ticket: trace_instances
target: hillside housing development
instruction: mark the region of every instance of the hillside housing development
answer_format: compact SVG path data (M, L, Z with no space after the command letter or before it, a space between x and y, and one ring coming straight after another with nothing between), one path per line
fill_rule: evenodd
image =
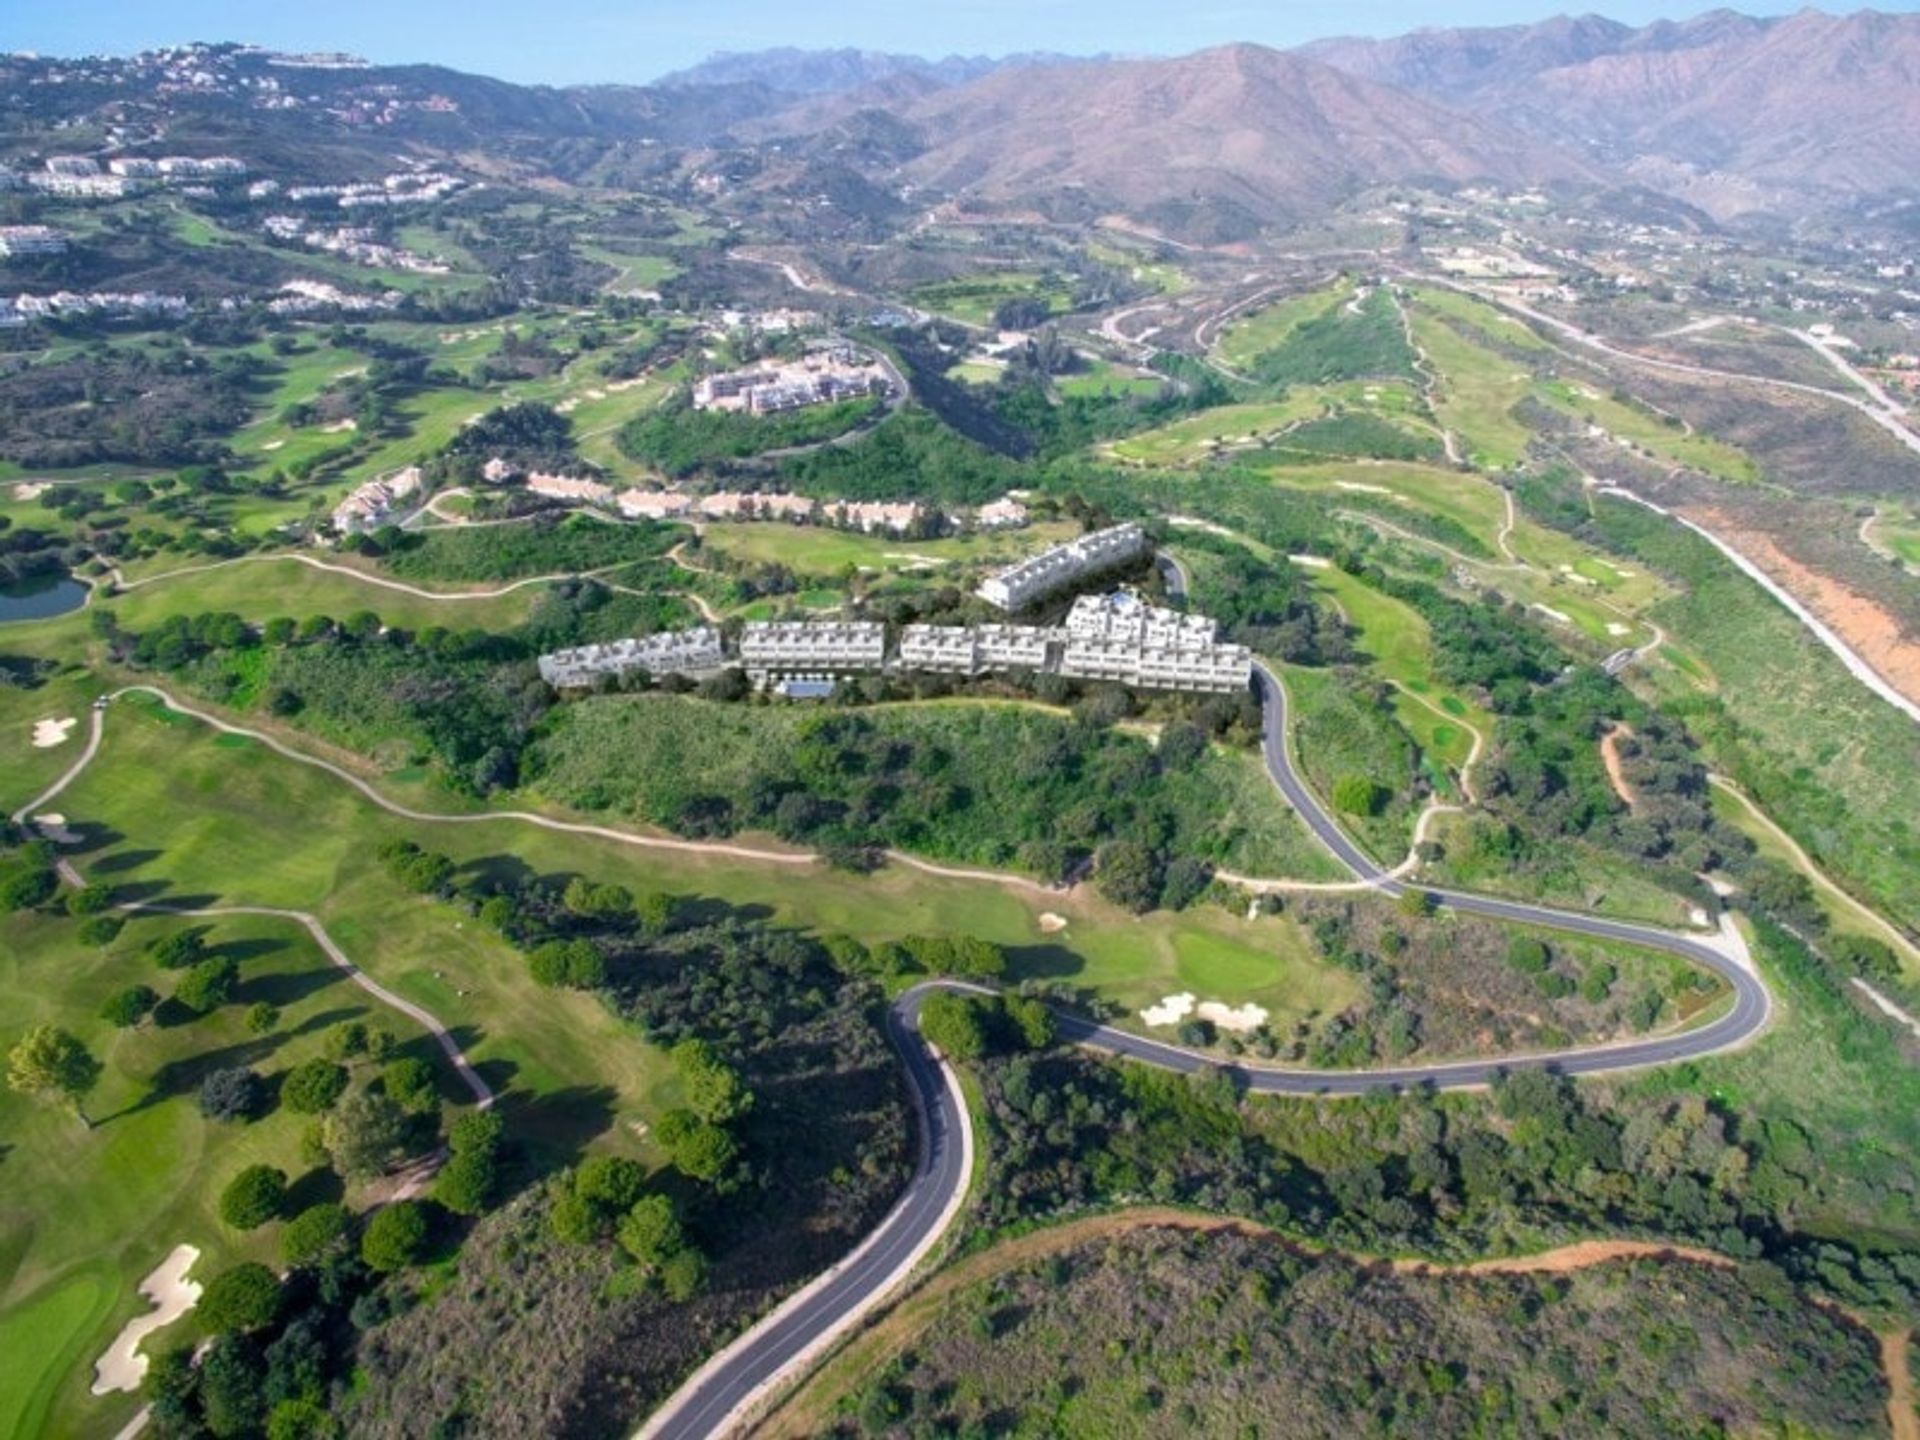
M749 622L740 633L736 657L758 687L811 695L831 693L831 676L892 671L951 675L970 678L1026 672L1175 692L1228 693L1248 686L1253 658L1245 646L1220 643L1213 620L1155 607L1126 592L1080 598L1061 627L988 624L967 626L909 625L902 629L897 649L889 659L885 625L875 621ZM603 675L617 677L632 673L702 675L723 668L728 662L716 631L704 627L540 656L540 675L557 688L587 686ZM799 680L814 688L792 691L787 682Z
M810 350L800 361L769 363L707 376L694 387L693 400L694 409L741 412L758 415L780 413L819 404L890 394L894 388L885 368L868 354L844 344Z
M1152 547L1149 538L1137 523L1128 522L1082 536L1049 549L1016 564L983 582L978 591L980 597L1003 611L1016 612L1083 579L1121 567L1144 557Z

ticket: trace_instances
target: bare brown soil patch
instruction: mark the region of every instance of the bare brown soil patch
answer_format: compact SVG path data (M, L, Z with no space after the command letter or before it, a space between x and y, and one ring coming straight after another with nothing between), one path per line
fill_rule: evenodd
M1883 607L1844 584L1788 556L1769 536L1740 527L1727 516L1711 509L1680 513L1715 532L1768 574L1836 632L1862 659L1903 695L1920 703L1920 645L1903 633L1899 620Z
M1916 1411L1916 1401L1909 1356L1912 1330L1903 1329L1880 1335L1882 1367L1889 1385L1888 1416L1894 1440L1920 1440L1920 1411Z
M1638 809L1637 797L1626 778L1618 746L1620 739L1633 736L1632 729L1622 724L1614 724L1599 741L1601 757L1611 786L1622 801L1631 809Z

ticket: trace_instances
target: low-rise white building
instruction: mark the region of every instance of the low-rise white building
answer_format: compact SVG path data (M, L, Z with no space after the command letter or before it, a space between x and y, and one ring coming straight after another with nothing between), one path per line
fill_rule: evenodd
M742 628L739 645L740 660L752 673L765 674L780 671L831 672L882 669L886 658L886 627L878 622L842 621L801 621L797 622L750 622Z
M1065 619L1065 629L1071 637L1116 642L1154 649L1189 649L1213 644L1217 637L1218 623L1207 617L1154 606L1128 591L1117 591L1110 594L1077 598Z
M694 504L690 496L674 491L648 491L630 487L617 495L615 503L622 515L632 519L666 520L679 518L688 514Z
M973 521L976 527L984 529L1007 529L1024 527L1029 521L1029 512L1025 505L1010 497L1003 498L978 507L973 513Z
M981 598L1005 611L1017 611L1084 578L1126 565L1147 555L1152 542L1138 524L1128 522L1085 535L1024 560L983 582L978 592Z
M1041 671L1051 668L1065 637L1061 630L1045 627L1006 625L944 626L920 624L903 627L897 660L902 669L971 676L1022 670Z
M679 674L696 675L714 672L727 665L721 634L712 627L704 626L564 650L540 656L536 662L542 679L557 689L590 685L603 676L617 677L643 671L650 675Z
M611 486L596 480L537 472L528 475L526 487L529 492L543 497L567 502L606 506L614 502L614 492Z
M416 493L421 488L422 476L418 467L410 466L391 475L370 481L356 488L336 506L332 517L335 530L344 535L373 530L387 523L404 500Z

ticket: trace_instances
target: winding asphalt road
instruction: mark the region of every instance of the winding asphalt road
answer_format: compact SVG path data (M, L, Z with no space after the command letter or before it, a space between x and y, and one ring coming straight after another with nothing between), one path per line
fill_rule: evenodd
M971 1170L968 1117L953 1071L929 1053L915 1022L927 996L939 990L989 993L956 981L931 981L903 994L888 1015L889 1034L900 1051L923 1123L921 1159L904 1197L860 1249L714 1358L647 1422L637 1440L698 1440L733 1433L771 1394L806 1370L820 1354L891 1293L938 1240L964 1198ZM1733 1004L1705 1026L1661 1037L1548 1052L1382 1070L1330 1072L1247 1065L1225 1067L1250 1092L1299 1096L1348 1096L1426 1087L1441 1089L1479 1086L1517 1068L1542 1068L1565 1074L1587 1074L1658 1065L1717 1053L1757 1035L1770 1020L1772 999L1760 977L1734 956L1688 935L1481 895L1427 889L1437 902L1459 912L1639 945L1677 955L1717 975L1732 988ZM1393 897L1413 887L1391 875L1351 840L1300 777L1289 754L1286 693L1277 676L1262 664L1253 680L1265 714L1264 756L1272 781L1324 845L1364 882ZM1058 1035L1071 1043L1182 1073L1222 1067L1210 1056L1058 1011Z
M914 1175L900 1201L857 1249L708 1361L643 1427L639 1440L684 1440L729 1434L769 1395L809 1366L864 1315L883 1302L945 1234L965 1199L973 1167L972 1134L958 1076L929 1050L918 1030L918 1015L927 997L940 990L992 993L960 982L935 979L900 996L887 1015L888 1035L899 1052L919 1115L920 1152ZM1682 1033L1616 1044L1384 1070L1331 1072L1248 1065L1224 1067L1252 1092L1301 1096L1346 1096L1419 1087L1454 1088L1483 1085L1505 1071L1532 1066L1576 1075L1649 1066L1713 1054L1755 1036L1770 1019L1771 997L1757 974L1738 958L1688 935L1469 893L1426 891L1451 910L1664 950L1719 975L1732 988L1733 1004L1713 1021ZM1260 664L1253 683L1264 712L1263 758L1273 783L1325 846L1365 884L1393 897L1413 888L1382 867L1349 838L1296 771L1289 750L1286 691L1274 672ZM1222 1065L1207 1054L1122 1031L1063 1010L1057 1016L1059 1035L1069 1042L1186 1074ZM162 692L138 685L179 711L224 730L252 735L286 756L327 770L387 810L427 821L497 822L514 820L632 841L623 833L518 813L444 816L406 810L345 770L180 704ZM87 748L72 767L15 817L24 821L82 773L100 748L105 712L94 709ZM297 912L270 912L305 921L330 950L315 921ZM464 1057L448 1047L465 1078ZM482 1104L492 1098L476 1085Z

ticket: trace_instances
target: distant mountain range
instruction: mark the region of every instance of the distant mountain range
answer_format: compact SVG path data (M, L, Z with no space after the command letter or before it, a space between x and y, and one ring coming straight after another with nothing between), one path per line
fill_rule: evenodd
M241 46L197 47L191 65L218 73L218 83L181 85L166 51L122 61L0 56L0 157L33 160L51 138L105 124L150 123L312 174L388 162L393 145L503 165L503 173L612 186L702 172L786 195L847 199L871 225L938 198L1072 219L1122 212L1179 237L1212 242L1298 222L1378 187L1406 183L1596 188L1671 196L1722 220L1920 196L1920 14L1806 12L1769 20L1724 11L1636 28L1592 15L1496 29L1430 29L1390 40L1332 39L1287 52L1241 43L1165 60L1025 55L931 59L851 49L720 55L647 86L526 87L429 66L330 68ZM270 85L290 108L261 109L259 97Z
M755 85L793 96L812 96L852 91L901 76L912 76L943 85L963 84L1004 69L1073 62L1081 57L1041 52L996 57L955 55L936 60L911 55L846 48L819 50L785 47L749 52L721 52L694 66L662 76L654 84L665 89L720 85Z
M1602 174L1575 154L1301 57L1251 45L1232 45L1172 60L1133 60L1007 71L910 101L898 111L925 146L901 167L905 177L934 190L1069 214L1127 213L1182 233L1213 237L1306 218L1373 186L1416 179L1451 184L1483 179L1518 185L1550 181L1602 182Z
M1330 40L1300 52L1356 75L1470 111L1528 134L1585 150L1593 159L1660 182L1684 171L1786 195L1847 195L1913 188L1920 173L1920 15L1864 11L1838 17L1807 9L1789 17L1763 20L1721 9L1685 22L1661 22L1638 29L1593 16L1501 29L1430 30L1391 40Z
M1197 229L1285 223L1381 182L1483 180L1506 184L1609 183L1663 190L1723 218L1920 188L1920 15L1802 13L1764 20L1721 9L1690 20L1635 27L1591 15L1495 29L1432 29L1389 40L1329 39L1288 53L1239 44L1170 60L1077 60L1035 56L926 62L850 51L724 57L692 73L806 95L805 101L747 125L752 133L846 138L849 126L886 133L901 177L938 190L1061 213L1109 207Z

